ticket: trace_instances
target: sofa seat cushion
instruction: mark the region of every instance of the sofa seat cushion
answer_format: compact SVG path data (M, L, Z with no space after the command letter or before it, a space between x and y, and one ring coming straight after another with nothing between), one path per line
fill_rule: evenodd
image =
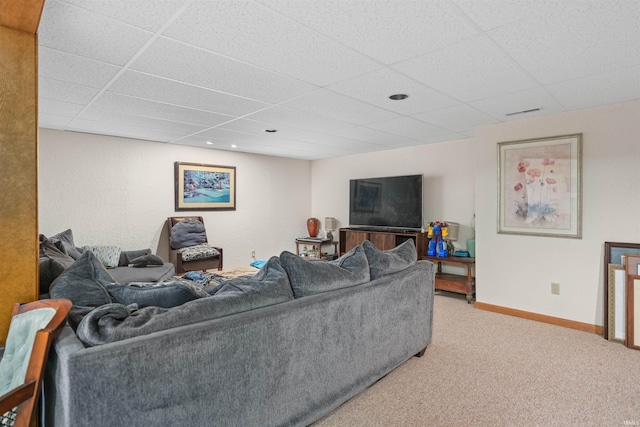
M370 270L371 280L374 280L387 274L391 274L409 267L417 262L417 253L414 241L410 239L392 249L383 251L374 246L370 241L363 241L362 246L368 260Z
M182 261L191 261L204 259L215 258L220 256L220 252L215 248L206 243L182 248L178 250L182 255Z
M357 246L336 260L330 261L310 261L287 251L283 252L280 257L283 266L289 277L294 296L297 298L369 282L370 278L369 265L362 246Z
M94 346L187 325L206 321L254 309L292 300L293 296L288 278L277 257L272 257L258 274L250 278L240 278L227 281L210 296L193 300L173 308L149 307L140 308L135 305L127 305L116 303L104 305L89 312L81 321L76 332L79 339L87 346Z
M169 263L165 263L161 266L157 266L141 268L127 267L118 267L113 269L109 269L108 271L114 281L120 284L125 284L133 282L146 282L144 283L159 282L172 277L175 273L175 268L173 264Z

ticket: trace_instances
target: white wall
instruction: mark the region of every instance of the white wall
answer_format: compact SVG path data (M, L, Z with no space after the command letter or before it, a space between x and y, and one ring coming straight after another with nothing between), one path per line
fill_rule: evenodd
M295 250L294 238L306 234L306 217L315 216L323 222L326 216L336 217L342 226L348 226L348 179L423 173L425 220L445 220L459 222L461 226L458 247L465 247L466 240L471 237L470 220L476 212L477 280L477 299L481 302L597 325L604 324L603 242L640 242L640 143L640 100L628 103L503 123L476 129L476 138L310 162L116 138L42 130L40 138L39 214L41 232L50 235L71 227L79 244L117 244L130 249L148 247L164 249L166 217L174 215L173 162L180 161L237 166L238 177L238 210L234 212L202 212L212 241L225 247L225 266L245 266L249 261L250 250L255 249L260 260L285 250ZM497 142L583 132L583 239L571 239L497 234ZM551 295L550 282L561 283L561 295Z
M604 288L603 251L605 241L622 242L640 242L640 142L640 101L626 103L548 116L507 122L476 129L476 136L472 139L317 161L312 164L312 213L316 217L335 216L343 226L348 226L348 180L353 178L423 173L425 178L425 220L442 219L461 223L460 238L456 246L463 246L471 234L470 219L476 213L477 301L601 326L604 322ZM497 234L497 142L509 141L583 132L583 239L571 239ZM561 283L561 295L551 295L551 282Z
M466 240L472 236L471 223L474 211L474 176L472 151L475 142L469 138L464 140L453 141L337 158L314 161L312 167L312 213L323 222L326 216L332 216L337 218L341 227L349 227L349 180L355 178L378 177L417 174L423 174L423 209L425 222L440 220L451 221L460 223L459 239L455 246L466 249Z
M476 129L475 160L476 177L475 182L477 221L477 301L602 326L604 322L604 286L603 253L605 241L622 242L640 242L640 142L640 101L626 103L499 124ZM583 133L583 239L573 239L497 234L497 143L501 142L568 134ZM551 282L560 283L560 295L551 295Z
M254 249L258 259L266 259L284 250L295 251L294 238L307 234L306 221L311 211L311 161L256 155L113 137L41 129L39 147L39 227L42 234L51 235L71 227L77 245L118 245L125 249L151 248L166 259L168 252L166 217L195 214L203 216L209 240L213 244L223 247L225 269L246 266L251 262L250 253ZM237 188L237 209L233 211L214 211L174 212L174 161L236 166Z

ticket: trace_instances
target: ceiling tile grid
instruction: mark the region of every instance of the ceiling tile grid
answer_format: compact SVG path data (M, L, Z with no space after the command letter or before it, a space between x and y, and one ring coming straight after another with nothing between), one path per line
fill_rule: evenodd
M342 1L256 0L228 1L186 0L47 0L39 28L39 126L44 127L311 160L473 137L476 126L640 99L640 1L632 0L570 0L395 0ZM399 101L388 99L392 94L406 94L409 98Z

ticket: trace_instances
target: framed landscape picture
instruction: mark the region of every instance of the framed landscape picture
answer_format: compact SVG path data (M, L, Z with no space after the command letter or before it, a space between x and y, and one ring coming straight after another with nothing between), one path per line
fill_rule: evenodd
M498 143L498 233L507 234L519 234L556 237L581 238L581 213L582 197L581 192L582 134L574 134L544 138Z
M236 210L236 167L179 162L175 162L175 211L202 210Z

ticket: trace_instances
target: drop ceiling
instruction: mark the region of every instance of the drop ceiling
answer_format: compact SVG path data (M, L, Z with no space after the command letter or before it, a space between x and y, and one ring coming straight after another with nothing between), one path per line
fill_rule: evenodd
M242 1L238 0L47 0L39 27L39 126L45 128L109 135L168 143L312 160L469 138L478 126L640 99L640 0L395 0ZM406 100L390 100L392 94L408 94Z

